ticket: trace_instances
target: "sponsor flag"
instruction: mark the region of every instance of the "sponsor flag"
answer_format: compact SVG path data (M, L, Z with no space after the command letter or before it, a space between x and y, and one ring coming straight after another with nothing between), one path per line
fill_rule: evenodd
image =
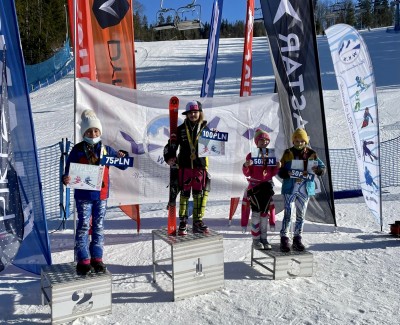
M244 47L242 65L241 81L240 90L240 96L251 96L252 74L252 48L253 36L254 14L254 0L247 0L247 6L246 21L245 30Z
M318 58L312 1L276 0L260 0L266 31L267 31L275 77L279 96L280 106L287 143L287 147L292 146L291 135L296 128L305 128L310 138L310 145L317 151L320 158L329 166L329 154L327 140L327 136ZM331 172L329 168L324 176L316 180L316 194L310 201L307 212L307 219L311 221L336 224L334 209L333 191L331 177Z
M87 78L91 80L96 80L96 76L95 57L94 52L92 30L89 5L88 1L79 0L75 0L75 7L72 7L76 10L75 17L75 31L73 39L75 58L75 74L76 78Z
M70 35L69 39L71 40L71 47L75 47L75 17L75 0L67 0L67 9L69 25L69 31Z
M136 84L135 62L134 47L133 22L132 5L131 0L121 0L117 1L101 0L89 0L90 7L93 41L93 46L96 50L95 52L96 74L97 80L100 82L136 89Z
M254 15L254 0L247 0L246 21L245 29L244 46L242 64L242 68L240 90L240 96L251 96L252 78L252 49L253 37ZM229 220L231 220L235 212L239 202L240 198L236 197L237 198L231 198L230 207ZM241 219L248 219L250 214L250 209L242 209ZM246 191L242 200L242 204L247 200Z
M218 53L221 20L222 14L223 0L215 0L213 6L209 39L205 63L202 85L200 97L213 97L214 91L216 74Z
M72 47L74 47L74 41L75 37L74 32L74 20L75 14L74 16L75 10L74 6L75 4L75 0L67 0L67 9L69 25L69 29L71 44Z
M40 179L37 153L29 95L25 72L14 1L10 0L2 0L0 4L0 69L2 73L0 100L1 105L0 120L1 129L0 168L0 272L11 262L16 266L40 275L41 266L51 264L51 255Z
M85 77L91 80L136 89L135 53L134 48L133 17L132 0L109 1L105 0L76 0L76 27L77 31L76 52L76 77L81 78ZM132 214L127 214L136 221L140 229L140 216L138 212L134 219ZM131 211L139 211L140 208L132 206ZM79 139L80 135L76 133L75 139ZM69 0L70 7L72 7L71 0ZM127 207L125 207L122 211L127 211ZM79 115L76 115L76 119L79 119Z
M360 34L352 27L345 24L337 24L325 30L327 36L332 58L339 90L355 153L363 196L368 207L378 223L383 227L382 213L381 194L380 150L378 110L375 81L372 64L366 44Z
M140 206L136 204L137 205L120 205L119 207L121 210L122 211L133 220L136 221L137 227L137 233L141 232L140 231Z

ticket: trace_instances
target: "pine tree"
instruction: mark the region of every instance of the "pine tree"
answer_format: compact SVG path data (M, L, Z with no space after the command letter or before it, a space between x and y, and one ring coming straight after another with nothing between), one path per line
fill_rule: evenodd
M44 61L54 55L55 51L64 45L66 38L67 31L66 20L66 16L64 0L15 0L22 47L26 64L34 64Z

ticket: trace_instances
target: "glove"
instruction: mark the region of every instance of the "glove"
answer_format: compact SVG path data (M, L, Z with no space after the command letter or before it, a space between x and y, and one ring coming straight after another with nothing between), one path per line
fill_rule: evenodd
M280 178L285 179L290 178L290 176L287 169L283 167L279 169L278 175Z

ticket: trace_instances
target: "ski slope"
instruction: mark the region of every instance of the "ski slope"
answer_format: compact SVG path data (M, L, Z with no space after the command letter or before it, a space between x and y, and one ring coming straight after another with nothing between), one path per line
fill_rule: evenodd
M337 200L335 204L338 226L305 223L304 241L314 256L313 277L274 281L266 271L258 267L250 267L251 235L241 231L239 209L233 219L232 226L228 225L229 202L212 202L212 190L205 219L208 226L224 235L225 289L177 302L171 302L172 281L162 273L157 274L157 283L152 283L151 230L166 227L167 214L165 207L155 204L141 207L142 229L140 236L135 234L136 224L117 209L111 209L107 212L104 260L112 274L113 311L110 315L83 317L76 320L71 324L202 324L319 324L323 325L364 324L397 324L399 320L399 263L400 239L389 235L389 224L400 219L400 188L389 188L383 194L384 232L381 231L361 198ZM202 40L143 43L136 43L137 57L138 89L162 94L199 96L207 42ZM398 110L400 99L400 66L397 59L400 49L400 34L389 34L382 30L363 33L372 56L378 89L381 141L397 137L400 133L400 119ZM73 139L73 102L74 87L73 76L69 76L60 81L31 95L35 132L39 148L53 144L63 138ZM39 277L12 266L0 274L0 293L2 297L0 308L0 323L17 324L49 324L51 307L41 305ZM329 67L326 38L318 38L329 146L333 148L349 148L351 144L335 82L333 67ZM222 39L220 45L215 96L238 96L243 43L243 39ZM254 43L254 95L272 91L274 83L267 44L264 38L257 38ZM48 220L52 252L53 263L73 262L73 222L68 219L66 231L55 231L61 223L57 220ZM279 232L269 233L270 242L276 245L279 241ZM278 214L276 230L280 229L282 215ZM168 253L167 245L160 253Z

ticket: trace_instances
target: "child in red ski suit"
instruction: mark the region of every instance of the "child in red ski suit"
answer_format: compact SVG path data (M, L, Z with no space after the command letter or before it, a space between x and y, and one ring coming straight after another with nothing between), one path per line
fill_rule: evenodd
M250 203L252 212L251 221L251 232L253 240L253 247L258 250L263 249L270 250L272 246L268 243L267 236L267 227L268 221L267 212L270 201L274 193L273 189L272 180L273 176L277 175L280 167L280 162L277 162L277 165L273 166L268 166L266 160L268 157L268 151L267 147L270 142L270 138L267 132L257 128L254 139L258 149L258 158L260 158L264 161L262 165L255 165L253 162L251 152L246 156L246 160L242 168L243 174L246 176L249 183L247 193Z

